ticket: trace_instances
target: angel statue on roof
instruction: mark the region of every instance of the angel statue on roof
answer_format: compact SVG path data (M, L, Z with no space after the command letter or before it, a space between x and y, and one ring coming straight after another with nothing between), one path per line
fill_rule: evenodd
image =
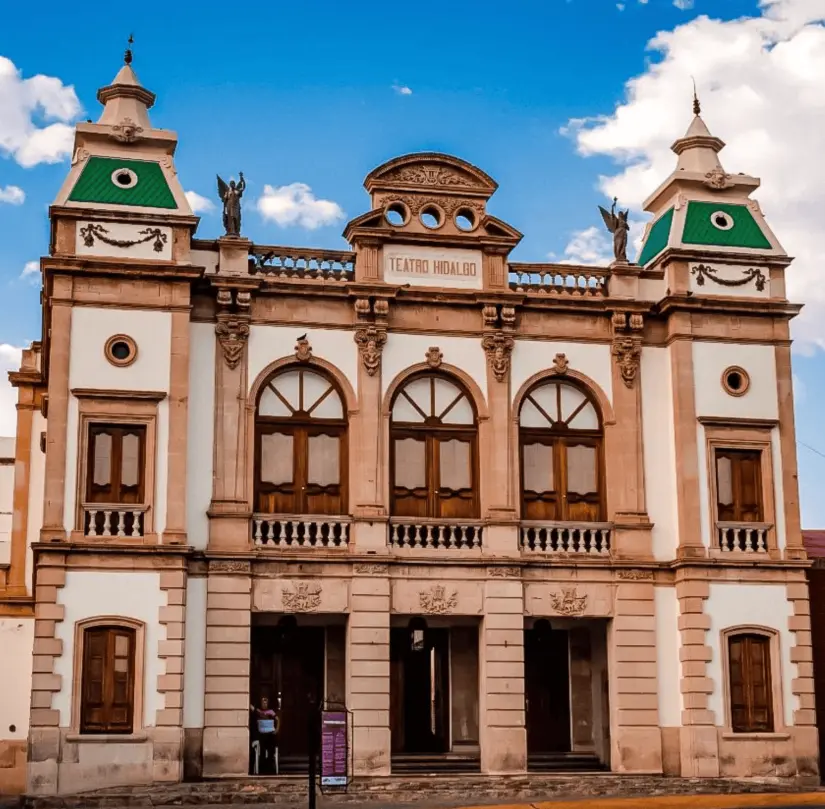
M239 171L239 181L231 180L228 185L218 175L217 179L219 196L223 204L223 223L226 236L239 236L241 228L241 199L246 186L243 173Z
M629 210L616 212L617 203L617 198L614 198L611 212L600 206L598 206L607 229L613 234L613 245L615 261L621 263L628 263L627 258L627 246L629 226L628 219Z

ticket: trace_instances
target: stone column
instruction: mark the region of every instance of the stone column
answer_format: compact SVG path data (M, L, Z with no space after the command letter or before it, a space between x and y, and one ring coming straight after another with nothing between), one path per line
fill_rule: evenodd
M347 659L346 664L347 706L352 711L353 729L353 776L390 775L391 738L390 731L390 583L387 564L355 564L351 582L350 611L347 630Z
M613 342L612 386L615 423L608 427L606 438L606 458L608 466L608 479L607 490L609 518L614 524L612 551L619 558L646 559L652 557L652 529L646 509L645 493L640 370L643 326L643 316L639 313L619 311L613 314L612 322L614 335Z
M222 560L210 562L207 584L205 707L203 741L203 776L248 775L249 747L249 684L251 649L251 568L249 562Z
M250 542L250 517L248 469L247 402L248 387L247 358L251 296L249 279L246 266L249 244L247 240L226 237L220 240L220 271L211 281L217 289L218 311L216 329L217 347L215 357L215 416L213 494L210 510L209 550L247 550Z
M485 582L484 616L480 636L480 673L481 677L480 726L481 770L486 775L525 773L527 762L527 747L525 717L524 644L524 607L523 588L518 568L490 568L491 579Z
M617 772L644 774L661 774L663 770L661 736L659 724L657 670L655 636L655 610L653 578L650 572L627 571L627 575L634 577L621 580L616 587L614 618L609 637L609 663L611 727L612 769Z

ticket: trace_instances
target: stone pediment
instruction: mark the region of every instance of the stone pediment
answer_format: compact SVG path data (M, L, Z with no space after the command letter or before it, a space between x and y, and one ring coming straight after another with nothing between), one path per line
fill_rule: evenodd
M495 191L498 185L489 175L467 162L451 156L437 153L420 153L403 156L390 161L373 170L365 180L365 187L369 193L373 194L378 191L405 191L470 195L488 199Z

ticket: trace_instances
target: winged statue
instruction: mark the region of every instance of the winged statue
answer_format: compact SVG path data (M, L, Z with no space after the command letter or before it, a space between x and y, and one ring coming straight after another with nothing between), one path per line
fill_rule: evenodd
M613 241L614 257L617 262L627 263L627 248L629 225L628 220L629 210L621 211L616 212L617 202L617 198L614 198L612 208L608 211L600 205L599 208L606 227L613 235Z
M229 184L223 181L221 177L217 176L218 194L223 204L223 225L227 236L239 236L241 228L241 201L246 185L243 173L239 171L239 180L236 184L235 180L230 180Z

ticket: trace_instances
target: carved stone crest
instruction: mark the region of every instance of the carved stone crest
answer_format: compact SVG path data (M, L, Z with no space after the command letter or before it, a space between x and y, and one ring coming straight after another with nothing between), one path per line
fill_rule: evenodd
M303 334L298 340L295 346L295 357L300 362L309 362L312 358L312 348L306 334Z
M116 141L124 143L133 143L143 138L143 128L138 125L130 118L126 117L117 124L112 126L112 131L111 135Z
M427 590L422 590L419 594L419 600L421 609L428 614L447 614L452 612L457 606L457 592L453 590L452 594L448 594L445 587L441 585L436 585Z
M629 569L620 569L618 572L618 578L624 580L632 581L653 580L653 573L651 570Z
M509 371L511 354L514 346L514 341L512 337L506 335L501 332L495 334L485 336L482 341L482 346L487 356L490 365L496 380L500 382L504 381Z
M431 346L426 353L425 358L427 365L431 368L436 369L441 366L443 359L443 355L438 346Z
M556 374L562 375L566 374L569 368L569 362L564 353L557 353L554 358L553 363L553 369Z
M321 604L321 594L322 590L321 585L305 583L296 583L291 590L284 589L282 592L282 603L285 609L290 612L311 612L317 609Z
M387 339L386 329L380 329L374 326L370 326L356 330L354 338L358 346L364 367L368 375L374 376L380 367L382 352Z
M613 345L613 354L619 366L622 379L626 387L632 388L637 376L640 362L641 352L641 341L636 338L628 337L616 339Z
M381 180L385 183L389 181L410 185L415 185L435 187L469 187L475 185L470 179L442 166L430 165L421 165L401 168L384 176Z
M516 567L490 567L488 571L489 576L493 578L519 578L521 574L520 568Z
M214 560L209 562L208 568L210 573L244 573L248 574L251 570L251 566L250 562L237 560Z
M574 588L562 588L562 593L550 593L550 599L552 607L558 614L569 616L577 616L582 614L586 608L587 600L587 595L579 596L577 592Z
M359 563L354 565L354 571L359 574L366 575L386 575L388 572L388 565L376 563Z
M219 319L216 325L216 334L226 362L230 369L235 369L240 360L250 332L249 324L244 320L230 316Z
M720 166L705 174L704 185L715 190L723 190L732 185L731 176L724 171Z

